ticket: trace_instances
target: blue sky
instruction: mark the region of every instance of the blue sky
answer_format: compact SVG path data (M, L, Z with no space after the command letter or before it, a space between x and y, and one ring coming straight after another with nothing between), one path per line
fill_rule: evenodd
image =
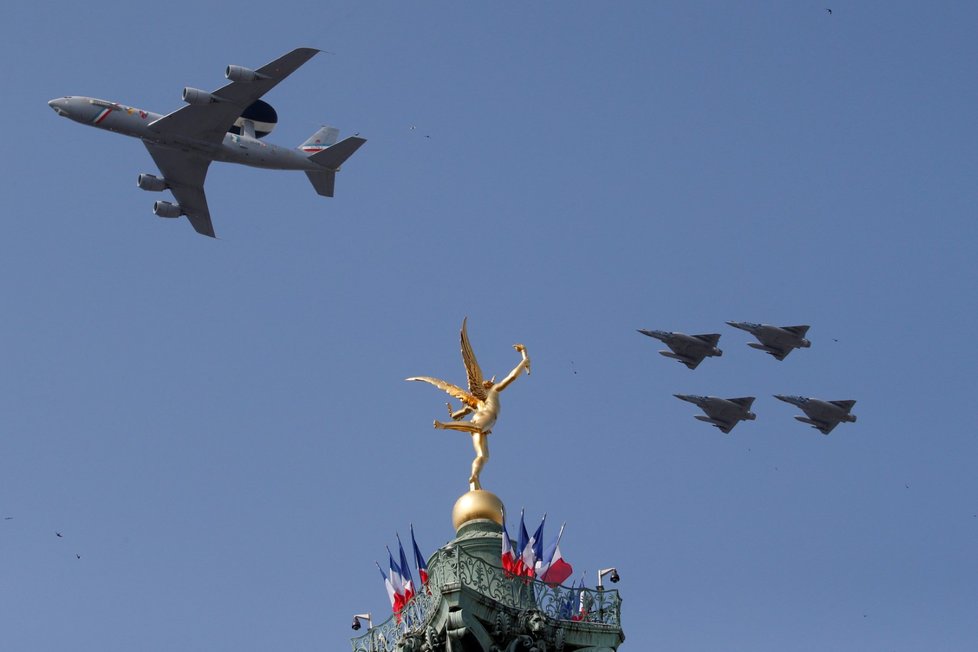
M471 3L281 2L263 7L177 2L19 5L7 8L0 41L8 115L0 173L5 218L0 247L0 410L0 646L7 651L347 650L352 613L388 611L374 563L412 522L427 553L451 539L450 506L463 491L472 454L466 436L431 430L431 419L443 416L444 396L404 377L428 374L463 383L457 338L463 316L485 373L503 375L519 360L511 344L526 343L534 369L506 392L483 483L531 521L568 522L561 548L578 571L618 566L627 650L861 651L972 650L978 637L978 434L974 421L976 383L975 158L974 7L898 2L826 3ZM227 63L256 67L299 45L327 49L266 96L281 118L269 141L295 147L324 122L369 139L339 174L335 199L317 197L303 175L215 164L207 177L208 197L219 241L197 236L184 220L158 220L134 178L156 168L139 142L59 119L44 103L62 95L91 95L165 113L179 108L182 87L218 88ZM722 333L723 354L692 371L665 358L635 328ZM779 362L745 346L751 337L724 324L728 319L811 325L812 346ZM792 419L798 410L771 397L775 392L855 400L858 420L824 436ZM671 394L754 395L757 418L724 436Z

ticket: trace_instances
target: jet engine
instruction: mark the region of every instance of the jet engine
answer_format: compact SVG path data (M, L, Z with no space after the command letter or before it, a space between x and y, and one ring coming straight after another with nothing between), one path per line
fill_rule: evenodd
M143 190L156 192L165 190L167 186L165 179L149 174L139 174L137 180L137 186Z
M260 74L253 70L245 67L234 65L229 65L226 69L225 75L228 80L239 82L246 82L255 81L261 79L267 79L268 77Z
M254 127L254 137L261 138L272 132L277 123L277 113L271 105L261 100L257 100L246 108L241 115L228 130L231 134L242 135L246 121L251 121Z
M155 201L153 209L154 214L160 217L171 218L176 218L182 216L182 211L179 204L175 204L165 201Z
M198 105L214 103L221 100L209 92L190 87L185 87L183 91L182 97L185 102L192 105Z

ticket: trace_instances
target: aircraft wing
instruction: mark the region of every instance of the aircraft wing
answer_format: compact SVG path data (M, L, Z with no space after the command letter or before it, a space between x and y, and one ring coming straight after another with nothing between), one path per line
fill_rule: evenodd
M221 143L228 130L245 109L282 81L319 51L311 48L298 48L256 70L260 78L250 81L232 82L211 93L220 101L203 104L189 104L149 124L150 129L163 134L173 134L212 143Z
M143 141L146 147L163 176L166 180L169 188L181 209L197 232L210 237L215 237L203 186L210 160L174 149Z
M698 335L691 336L706 343L711 346L717 346L718 343L721 336L720 334L701 334Z
M782 330L786 331L790 333L799 337L804 337L807 333L810 327L809 325L798 325L796 326L790 326L782 327Z
M815 428L819 430L822 434L827 435L840 423L840 420L834 419L813 419Z
M848 413L854 406L856 402L855 400L840 400L838 401L829 401L830 403L839 407L844 410Z

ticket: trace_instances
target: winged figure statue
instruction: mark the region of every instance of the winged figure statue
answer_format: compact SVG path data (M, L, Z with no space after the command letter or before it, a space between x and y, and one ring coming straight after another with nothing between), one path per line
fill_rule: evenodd
M467 376L468 390L436 378L424 376L410 377L405 380L426 382L442 390L463 403L459 410L455 410L450 402L447 404L451 422L434 421L434 428L471 433L476 456L472 463L469 485L471 490L481 489L480 472L489 458L488 439L500 411L499 393L511 384L523 371L530 375L530 359L523 344L514 344L513 348L521 354L521 361L505 378L497 382L494 377L485 380L467 335L467 317L463 322L460 335L462 357ZM467 421L461 420L469 414L473 416Z

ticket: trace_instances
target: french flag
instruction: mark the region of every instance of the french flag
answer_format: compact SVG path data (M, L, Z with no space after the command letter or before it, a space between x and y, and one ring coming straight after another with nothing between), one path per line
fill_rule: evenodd
M390 569L389 578L395 594L395 603L393 607L395 614L399 615L404 606L407 601L405 597L405 590L403 576L400 569L395 561L391 552L388 547L389 559L389 567Z
M504 521L503 525L501 559L502 566L506 574L511 575L517 575L518 573L516 557Z
M534 534L529 540L523 548L521 554L521 571L523 575L531 578L536 576L536 562L543 557L543 546L542 539L546 513Z
M573 570L572 566L563 559L559 546L565 524L562 524L561 528L556 538L551 544L536 565L536 577L548 584L553 585L561 584L565 580L572 574Z
M409 602L415 595L415 589L413 581L413 577L410 571L404 549L398 534L397 536L399 548L399 556L400 564L399 569L401 573L402 584L404 591L404 599L405 603Z
M427 565L423 555L422 555L416 542L412 523L411 528L411 536L416 564L422 584L423 586L427 587L428 579Z
M400 611L403 604L400 602L399 597L388 575L384 573L378 562L374 561L380 573L384 580L385 587L390 601L392 610L397 617L399 623L400 620Z
M520 527L518 535L517 547L514 554L513 574L518 576L525 575L525 568L523 564L523 553L528 545L530 539L525 526L524 515L524 510L521 508Z

